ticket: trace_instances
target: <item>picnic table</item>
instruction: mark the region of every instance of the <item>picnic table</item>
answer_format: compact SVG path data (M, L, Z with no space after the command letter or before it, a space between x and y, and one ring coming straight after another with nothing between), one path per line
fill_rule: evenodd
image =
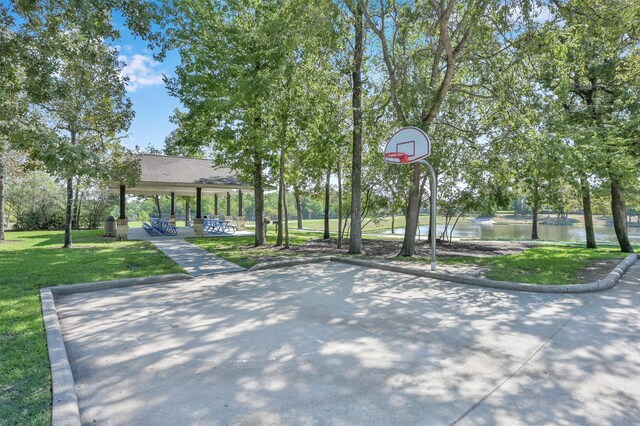
M177 229L172 223L165 219L155 218L150 218L150 224L146 222L143 222L143 229L151 236L173 236L177 235Z
M230 224L231 221L224 219L204 219L204 228L208 233L217 234L234 234L236 231L236 226Z

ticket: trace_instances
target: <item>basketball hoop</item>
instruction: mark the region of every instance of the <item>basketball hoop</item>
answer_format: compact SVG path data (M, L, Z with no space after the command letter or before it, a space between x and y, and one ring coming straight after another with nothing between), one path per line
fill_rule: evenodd
M385 159L391 160L389 161L391 162L397 163L401 163L403 164L408 163L409 157L410 156L406 153L402 152L389 152L385 153Z
M431 270L436 271L436 222L437 206L436 202L437 194L437 186L435 173L432 166L424 159L431 155L431 143L426 133L422 130L416 127L409 126L400 129L393 134L386 144L384 151L384 159L386 163L403 165L415 163L420 164L424 164L427 168L431 176L431 216L430 220L431 250Z

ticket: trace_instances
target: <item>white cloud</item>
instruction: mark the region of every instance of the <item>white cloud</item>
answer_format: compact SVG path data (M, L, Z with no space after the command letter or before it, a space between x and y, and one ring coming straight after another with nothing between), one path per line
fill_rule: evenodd
M156 61L150 56L138 54L133 54L132 56L120 55L118 59L126 63L126 64L121 73L123 77L129 77L127 88L128 92L134 92L140 88L146 86L163 85L163 77L162 73L159 69L160 63Z

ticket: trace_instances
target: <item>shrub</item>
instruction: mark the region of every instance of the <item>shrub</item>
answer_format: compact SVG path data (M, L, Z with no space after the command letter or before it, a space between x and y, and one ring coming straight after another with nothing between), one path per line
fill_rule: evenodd
M17 216L16 222L13 228L15 230L22 231L45 230L60 230L65 228L65 212L61 209L49 209L41 208L20 212Z

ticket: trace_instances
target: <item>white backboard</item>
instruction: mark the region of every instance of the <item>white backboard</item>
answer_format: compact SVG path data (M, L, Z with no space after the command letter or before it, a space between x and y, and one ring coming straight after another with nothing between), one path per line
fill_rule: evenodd
M431 152L429 139L425 132L416 127L404 127L397 131L390 139L387 143L384 153L399 152L407 154L408 158L408 163L412 163L430 156ZM401 163L400 159L394 158L389 158L385 157L385 161L391 163Z

